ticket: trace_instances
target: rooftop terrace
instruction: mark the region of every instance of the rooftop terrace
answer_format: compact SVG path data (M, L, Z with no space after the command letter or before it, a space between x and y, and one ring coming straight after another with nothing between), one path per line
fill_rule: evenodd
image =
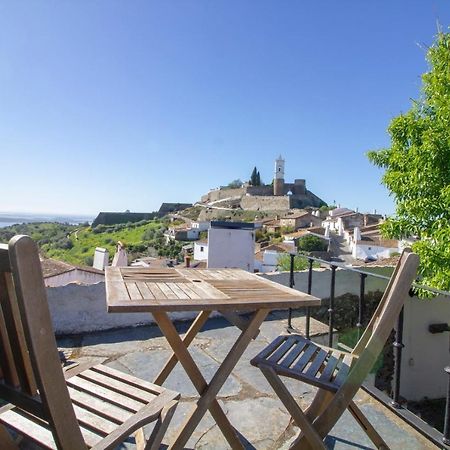
M220 392L218 398L231 422L239 431L248 449L287 449L299 430L292 423L288 414L258 369L250 365L249 360L287 328L287 312L272 312L262 325L260 334L251 344ZM156 326L146 326L58 338L58 345L68 360L83 362L104 362L112 367L152 381L171 353L169 345ZM378 402L361 390L355 400L392 449L412 450L437 448ZM238 330L220 317L209 320L191 345L190 351L208 381L238 336ZM325 441L329 449L374 449L373 445L347 412L340 420ZM196 391L182 369L177 365L164 386L182 392L182 398L165 439L164 444L172 442L185 414L197 399ZM186 449L225 449L229 447L208 412L189 441ZM303 405L308 404L314 393L314 387L297 382L287 381L288 386ZM177 322L177 327L181 333L186 331L190 322ZM293 326L299 325L302 317L293 319ZM134 448L133 442L129 440L125 448ZM312 335L315 328L312 323Z

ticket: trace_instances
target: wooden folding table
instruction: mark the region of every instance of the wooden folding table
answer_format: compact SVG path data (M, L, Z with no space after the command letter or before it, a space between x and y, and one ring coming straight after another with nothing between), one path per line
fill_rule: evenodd
M216 397L228 377L253 338L257 335L260 326L269 312L274 309L293 308L321 305L320 299L292 289L239 269L159 269L126 267L126 268L111 267L106 270L107 307L109 312L150 312L172 348L173 353L155 380L155 384L162 384L179 361L200 395L193 412L186 419L170 449L182 449L208 409L230 445L234 449L244 449L237 433L220 406ZM212 311L219 311L231 323L241 329L241 333L209 383L207 383L188 350L189 345L207 320ZM198 315L184 336L180 337L168 315L176 311L199 311ZM252 314L248 320L236 313L252 310Z

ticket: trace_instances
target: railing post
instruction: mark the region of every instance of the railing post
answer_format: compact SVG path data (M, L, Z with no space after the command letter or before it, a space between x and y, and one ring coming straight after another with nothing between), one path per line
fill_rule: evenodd
M290 275L289 288L293 288L295 284L294 275L294 263L295 255L294 253L290 253ZM292 330L292 308L289 308L288 313L288 330Z
M333 332L334 312L334 308L335 286L335 275L337 266L331 265L331 278L330 295L329 310L328 308L329 318L329 327L328 346L331 348L333 345Z
M311 295L312 289L312 280L313 264L313 260L310 258L308 258L309 265L308 280L308 288L307 292L310 296ZM310 340L310 317L311 319L310 311L310 307L306 307L306 323L305 328L306 338Z
M358 301L358 321L356 325L358 329L358 339L360 338L362 334L363 322L363 318L365 294L365 280L367 276L367 275L361 272L360 277L360 293Z
M443 436L442 440L445 445L450 445L450 366L446 366L444 370L447 374L449 376L448 380L448 384L446 400L445 416L444 423L444 429Z
M400 386L401 365L401 361L402 349L404 345L402 341L403 335L403 322L404 310L403 307L399 315L395 329L395 340L393 344L394 350L394 381L392 401L391 403L394 408L400 408L401 406L399 402Z

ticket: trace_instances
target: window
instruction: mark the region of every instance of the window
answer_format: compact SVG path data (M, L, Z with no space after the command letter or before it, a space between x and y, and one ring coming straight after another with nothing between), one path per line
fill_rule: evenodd
M204 251L204 247L202 245L200 248L200 252L203 252Z

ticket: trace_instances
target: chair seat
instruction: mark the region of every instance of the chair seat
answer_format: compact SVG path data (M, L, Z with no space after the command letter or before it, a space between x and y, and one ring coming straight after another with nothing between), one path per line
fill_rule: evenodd
M300 335L291 334L289 335L282 335L277 338L255 357L251 360L251 364L258 367L262 365L271 367L277 374L303 381L321 388L334 392L336 392L345 380L349 372L353 359L358 358L351 354L321 346L311 341Z
M130 432L130 423L136 416L140 417L135 424L131 423L131 427L137 430L142 425L139 420L152 417L156 418L160 415L163 408L173 401L179 399L179 394L175 392L116 370L104 365L97 365L79 372L73 368L74 376L70 375L71 371L67 371L67 385L77 419L79 423L83 437L88 448L96 446L112 433L123 436L128 436ZM12 405L8 405L0 409L0 421L20 434L25 436L44 448L57 449L49 424L40 419Z

